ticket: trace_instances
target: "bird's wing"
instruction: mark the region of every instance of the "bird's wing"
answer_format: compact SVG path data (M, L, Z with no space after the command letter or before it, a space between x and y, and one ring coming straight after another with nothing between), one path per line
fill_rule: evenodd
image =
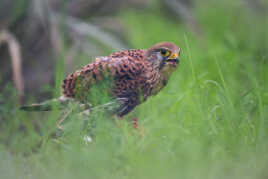
M136 58L132 56L118 56L120 57L112 56L107 56L105 57L97 57L93 63L87 65L73 73L69 75L63 80L62 89L62 95L66 97L77 98L81 100L86 100L87 96L92 93L92 89L99 85L100 89L94 90L94 92L98 91L101 93L98 95L103 95L100 90L103 90L105 86L111 91L117 83L115 82L122 78L125 78L129 80L137 78L140 74L142 72L143 66L142 62Z

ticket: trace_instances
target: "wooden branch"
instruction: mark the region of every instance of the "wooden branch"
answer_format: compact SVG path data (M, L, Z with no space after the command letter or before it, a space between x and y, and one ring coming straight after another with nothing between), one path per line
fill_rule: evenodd
M163 2L168 6L170 10L171 10L180 17L188 24L189 24L190 28L196 33L200 35L201 34L201 30L200 26L193 16L192 15L189 8L183 3L178 0L164 0Z
M256 13L267 17L268 8L267 4L263 3L265 2L261 0L244 0L244 3L246 3L248 7L252 9Z
M88 23L85 22L70 16L62 16L56 13L55 12L51 20L54 21L55 21L60 24L61 23L65 26L67 27L68 31L67 33L75 33L85 38L89 37L94 39L100 42L105 45L110 47L116 50L121 50L126 48L128 46L122 42L114 36L111 34L102 30L102 29L94 25L87 22Z
M13 80L18 91L19 99L19 103L23 102L22 101L22 98L24 94L24 80L22 72L22 66L21 51L19 43L16 39L10 32L6 30L2 30L0 33L0 44L5 43L7 43L9 52L11 58L12 70L13 76Z

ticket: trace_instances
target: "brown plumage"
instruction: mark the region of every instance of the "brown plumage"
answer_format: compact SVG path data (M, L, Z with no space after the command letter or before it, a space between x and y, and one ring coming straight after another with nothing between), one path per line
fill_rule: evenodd
M86 101L90 102L90 99L87 99L87 95L90 94L91 87L95 84L103 81L103 73L108 72L112 78L113 83L109 92L111 96L120 99L125 99L121 101L121 107L117 110L117 114L121 116L125 115L135 108L139 104L144 101L150 96L159 92L167 83L172 72L176 69L179 59L180 50L174 43L168 42L163 42L157 44L146 50L129 50L112 53L108 56L101 57L97 57L94 62L89 64L69 75L63 80L62 89L62 97L74 98L82 102Z
M51 103L55 103L59 102L59 108L66 108L61 104L65 104L66 99L74 99L82 103L87 104L92 102L92 93L94 93L94 87L109 82L106 92L113 98L120 102L120 106L116 110L116 114L121 117L133 110L137 105L147 100L148 97L158 93L167 83L171 74L176 68L179 62L180 49L173 43L169 42L161 42L148 49L130 50L115 52L108 56L98 57L91 63L69 75L63 80L62 87L62 95L60 98L48 101L40 104L36 104L29 106L24 106L20 108L28 111L43 110L51 110Z

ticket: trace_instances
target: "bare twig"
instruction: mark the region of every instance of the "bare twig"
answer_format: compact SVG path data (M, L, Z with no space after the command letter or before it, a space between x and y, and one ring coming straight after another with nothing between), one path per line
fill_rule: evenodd
M76 44L82 44L82 50L86 53L90 51L89 47L91 46L88 38L94 39L107 46L116 50L120 50L126 48L126 45L113 35L110 33L104 31L99 27L89 23L83 21L68 15L62 15L54 11L49 5L48 0L34 0L33 6L37 7L38 11L36 9L36 15L43 21L47 23L49 30L51 43L55 52L57 56L61 56L60 55L63 49L62 39L62 35L59 27L64 27L64 29L68 29L65 32L68 38L72 40Z
M57 22L58 23L63 23L63 25L65 25L69 31L69 33L75 33L85 38L90 37L104 44L105 45L110 47L116 50L121 50L127 47L126 46L126 45L118 39L111 34L102 30L102 29L94 25L87 22L88 23L85 22L70 16L66 16L62 17L62 16L56 13L55 12L51 20L53 20Z
M266 16L268 11L267 11L268 9L267 4L264 3L264 1L258 0L244 0L244 1L248 6L250 8L253 10L254 10L255 13L261 14L265 17Z
M196 20L192 15L189 8L180 1L178 0L164 0L164 3L176 14L181 17L185 22L189 24L190 28L196 33L200 35L201 34L201 30L200 26Z
M22 98L24 94L24 81L22 72L22 68L21 51L19 43L16 39L10 32L6 30L2 30L0 33L0 44L5 43L7 43L9 52L11 59L13 75L13 79L16 87L18 91L19 99L19 103L23 102L22 101Z
M33 10L32 12L34 17L38 18L41 23L42 21L43 28L51 35L49 35L51 43L52 46L57 56L59 56L62 51L62 47L63 47L61 39L61 36L59 28L59 24L54 21L50 20L53 18L51 14L52 10L49 4L48 0L32 0L32 6Z

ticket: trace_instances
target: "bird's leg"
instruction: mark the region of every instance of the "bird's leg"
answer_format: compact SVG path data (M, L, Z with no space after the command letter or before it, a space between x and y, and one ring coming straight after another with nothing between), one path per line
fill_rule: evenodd
M72 112L76 111L77 110L82 112L78 113L82 116L83 115L89 116L91 106L92 106L91 104L87 103L86 104L78 102L79 101L76 101L71 104L68 105L71 105L66 108L70 110L65 110L61 115L59 118L58 127L61 130L63 130L63 126L61 125L68 117ZM77 106L74 106L75 105Z
M143 140L144 136L144 131L142 126L138 125L138 120L135 116L133 119L132 117L132 124L134 129L137 129L139 137L140 136Z
M138 128L138 122L136 117L134 118L132 118L133 129L134 128Z
M138 127L138 122L136 117L131 119L132 121L133 128L137 129ZM116 123L117 127L120 127L120 125L117 121L116 119ZM118 117L118 116L116 117L120 120L123 120L123 117Z
M57 125L58 125L58 128L59 130L63 130L63 126L61 125L63 121L67 118L68 118L68 117L72 111L73 110L70 110L62 112L61 116L59 117L59 121Z
M122 119L123 121L123 117L117 116L116 114L114 122L117 128L120 128L121 127L120 122Z

